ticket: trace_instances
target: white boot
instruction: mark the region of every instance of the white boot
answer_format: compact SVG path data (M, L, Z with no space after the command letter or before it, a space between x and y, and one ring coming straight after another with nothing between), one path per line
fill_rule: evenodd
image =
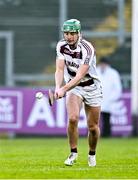
M92 167L96 166L96 156L94 155L88 155L88 164L91 168Z
M68 166L72 166L74 163L75 162L76 162L78 155L78 153L72 152L71 153L65 161L64 164Z

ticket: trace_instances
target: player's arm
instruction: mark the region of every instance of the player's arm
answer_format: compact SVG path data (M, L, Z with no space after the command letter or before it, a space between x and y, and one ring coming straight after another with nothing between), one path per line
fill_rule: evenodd
M65 85L62 87L65 92L66 92L76 86L86 74L88 72L89 66L88 64L82 64L79 68L77 72L75 77Z
M56 65L55 80L55 88L58 89L62 86L63 81L64 77L64 71L65 61L62 59L57 59L56 61Z

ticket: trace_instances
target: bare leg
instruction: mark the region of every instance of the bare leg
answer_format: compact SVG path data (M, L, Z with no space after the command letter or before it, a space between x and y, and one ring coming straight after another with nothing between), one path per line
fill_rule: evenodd
M68 93L67 100L67 104L66 102L67 107L67 111L69 120L68 127L68 132L69 144L71 149L77 148L78 134L78 125L79 115L82 103L82 102L81 98L71 93Z
M100 115L100 107L92 107L85 105L86 115L87 115L88 131L88 135L89 149L90 151L95 152L96 150L97 143L100 135L99 123Z

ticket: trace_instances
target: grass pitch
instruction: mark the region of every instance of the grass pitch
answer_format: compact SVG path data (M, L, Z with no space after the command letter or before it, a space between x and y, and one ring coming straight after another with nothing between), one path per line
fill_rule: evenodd
M69 153L69 150L67 138L19 138L15 139L0 139L0 178L3 179L7 178L8 179L98 179L111 179L115 178L120 179L134 179L138 178L138 138L117 138L105 139L101 138L98 145L97 152L97 167L88 167L87 162L88 145L86 138L80 138L78 147L79 153L78 162L71 167L67 166L66 167L63 163Z

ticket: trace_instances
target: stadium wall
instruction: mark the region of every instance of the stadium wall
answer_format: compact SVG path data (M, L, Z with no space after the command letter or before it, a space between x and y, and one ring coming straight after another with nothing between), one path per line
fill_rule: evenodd
M7 132L19 134L25 134L32 135L30 134L41 135L66 135L67 115L65 105L65 97L59 100L54 103L53 107L50 107L48 101L48 90L41 89L23 88L1 88L0 91L0 132ZM131 93L128 91L124 91L122 97L120 100L114 104L114 111L111 118L112 130L112 136L131 136L133 128L132 127L131 110L130 106L131 98ZM80 115L79 127L79 131L80 135L87 135L87 130L86 119L85 114L83 108L82 109ZM35 99L35 95L37 91L41 91L46 95L41 99Z

